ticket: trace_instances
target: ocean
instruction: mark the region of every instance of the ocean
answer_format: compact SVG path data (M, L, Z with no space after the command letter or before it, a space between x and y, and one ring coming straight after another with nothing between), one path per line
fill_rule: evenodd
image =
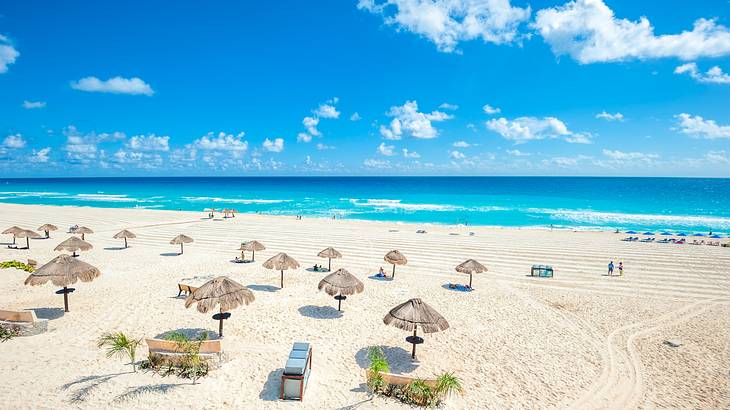
M189 177L169 178L70 178L0 179L0 201L5 203L201 211L205 208L234 208L239 212L387 221L447 224L604 230L670 231L692 233L703 232L730 233L730 179L674 178L530 177Z

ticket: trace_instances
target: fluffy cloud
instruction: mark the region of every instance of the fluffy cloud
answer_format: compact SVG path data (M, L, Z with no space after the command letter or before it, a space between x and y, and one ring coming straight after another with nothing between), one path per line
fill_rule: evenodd
M320 143L319 142L316 146L316 149L321 151L324 150L328 150L335 149L335 147Z
M245 133L241 132L236 135L221 132L216 136L212 131L202 137L193 141L191 145L193 148L208 151L222 151L243 152L248 149L248 142L243 140Z
M317 109L312 112L318 117L321 118L335 119L339 118L340 113L334 105L326 104L321 104Z
M439 105L439 108L447 110L453 110L451 111L458 110L459 106L454 104L445 103L441 103L443 104Z
M31 162L40 163L47 163L49 160L49 155L51 151L51 147L47 147L39 150L33 150L30 158Z
M403 157L408 158L417 159L421 157L419 153L412 151L407 150L409 149L404 148L403 150L402 148Z
M418 105L416 101L407 101L403 106L392 106L387 115L395 118L390 122L390 127L380 126L380 133L384 138L392 140L400 140L403 134L407 134L415 138L426 139L434 138L438 136L438 130L432 126L432 122L438 122L451 119L453 116L444 112L436 111L429 113L418 112Z
M521 157L530 156L530 154L528 153L523 152L516 149L512 150L508 150L506 151L509 155L517 157Z
M119 94L142 95L152 96L154 92L150 86L141 79L137 77L127 79L119 76L111 78L107 80L101 80L96 77L90 76L71 83L73 89L90 92L98 92Z
M688 60L700 57L714 57L730 54L730 32L725 26L719 25L713 20L703 19L696 20L691 31L685 30L678 34L656 35L647 17L641 17L638 21L616 18L613 11L601 0L575 0L560 6L540 10L537 14L533 26L550 46L555 54L560 55L567 54L582 64L639 59L673 57Z
M711 162L720 163L726 163L730 164L730 159L727 155L725 151L724 150L722 151L709 151L705 156L706 159Z
M675 67L674 74L687 74L692 78L701 83L730 84L730 75L726 73L718 66L712 66L706 73L701 73L696 63L692 62Z
M396 148L392 145L387 145L384 143L382 143L378 146L377 151L382 155L387 156L391 156L395 155L394 148Z
M321 135L318 129L317 130L317 126L319 123L319 118L313 117L305 117L302 122L302 123L305 127L308 133L312 136L319 136Z
M638 161L650 163L659 158L659 155L653 154L649 154L638 152L624 152L616 150L610 150L604 149L602 152L604 156L608 157L612 160L620 162L636 162Z
M338 102L338 98L335 97L319 105L316 109L312 110L314 116L308 116L303 119L302 123L306 129L306 133L299 133L297 137L297 142L310 142L313 137L321 137L322 135L317 126L319 125L320 119L339 119L340 113L335 106ZM354 119L356 112L350 119L355 120L359 119L359 115Z
M23 108L28 109L37 109L46 107L46 102L39 101L35 102L25 100L22 105Z
M126 145L128 148L134 151L161 151L165 152L169 151L169 136L156 136L154 133L149 135L139 135L131 137L128 141Z
M297 136L297 141L300 142L304 142L306 143L311 142L312 138L312 137L310 134L302 132L299 132Z
M463 159L465 158L465 156L462 152L455 150L453 150L449 152L449 157L456 160Z
M614 114L609 113L604 110L604 111L595 115L595 118L600 119L602 119L608 121L618 121L620 122L624 120L624 117L622 113L618 112Z
M284 140L281 138L276 138L273 140L266 138L262 144L263 148L268 151L278 153L282 152L284 148Z
M26 147L26 142L23 138L21 134L16 134L12 135L9 135L3 140L2 147L12 149L20 149Z
M127 167L125 166L133 166L141 169L145 169L149 170L159 168L165 163L161 155L134 151L126 151L120 149L112 155L109 159L113 166L122 169Z
M700 116L694 116L684 113L682 113L675 116L679 121L679 131L684 134L697 138L712 139L730 138L730 125L719 125L713 120L706 120Z
M354 112L350 117L350 120L353 121L358 121L362 119L362 118L358 112Z
M530 8L512 7L509 0L381 0L359 0L358 8L383 16L385 23L418 34L432 41L441 52L454 52L459 42L481 38L484 42L498 44L514 42L519 39L518 29L520 24L530 17Z
M504 138L519 144L534 140L539 140L557 138L561 138L570 143L590 143L590 135L586 133L577 133L570 131L562 121L554 117L545 117L541 118L531 117L520 117L510 121L504 117L490 120L485 123L487 128L498 133Z
M16 61L17 57L21 54L15 49L13 45L7 37L0 35L0 74L8 71L8 66Z
M452 144L453 147L460 148L467 148L471 146L472 145L465 141L457 141Z
M482 108L485 114L491 115L500 113L501 111L501 109L497 107L492 107L491 105L487 104L485 104Z

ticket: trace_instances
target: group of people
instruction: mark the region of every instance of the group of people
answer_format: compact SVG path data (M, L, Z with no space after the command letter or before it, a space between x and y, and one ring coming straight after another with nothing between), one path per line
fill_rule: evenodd
M330 271L326 268L325 268L321 265L319 265L315 264L312 269L316 272L325 272Z
M610 261L608 265L608 276L613 276L614 274L614 270L615 266L613 261ZM624 270L623 264L620 260L617 267L619 276L623 276L623 268Z

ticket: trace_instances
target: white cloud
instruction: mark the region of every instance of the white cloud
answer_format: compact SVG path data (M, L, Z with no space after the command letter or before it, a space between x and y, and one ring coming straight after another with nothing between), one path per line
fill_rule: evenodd
M675 116L679 121L679 131L684 134L697 138L712 139L730 138L730 125L719 125L713 120L706 120L700 116L694 116L684 113Z
M417 159L421 157L419 153L413 151L409 151L409 150L405 148L402 150L403 156L403 157L408 158Z
M381 125L380 130L381 135L386 139L397 140L405 133L415 138L426 139L434 138L438 136L438 130L432 126L432 122L438 122L452 119L453 115L438 111L433 111L429 113L418 112L418 105L416 101L407 101L403 106L392 106L387 114L389 116L394 117L389 128Z
M15 63L16 59L21 55L6 36L0 35L0 74L8 71L8 65Z
M452 110L450 111L458 110L459 106L454 104L445 103L441 103L443 104L439 105L439 108L447 110Z
M362 119L362 118L358 112L354 112L350 117L350 120L353 121L358 121Z
M491 105L487 104L485 104L482 108L485 114L491 115L500 113L501 111L501 109L497 107L492 107Z
M28 109L37 109L46 107L46 102L40 101L34 102L26 100L25 100L22 105L23 108Z
M481 38L484 42L499 44L514 42L520 38L518 31L519 25L530 17L530 8L511 7L509 0L389 0L382 1L373 0L360 0L357 7L383 16L386 24L418 34L432 41L441 52L454 52L459 42Z
M701 73L696 63L692 62L681 65L675 68L674 73L677 74L687 74L692 78L701 83L730 84L730 75L726 73L718 66L712 66L706 73Z
M2 145L4 148L15 149L20 149L26 147L26 142L23 138L21 134L15 134L13 135L8 135L3 141Z
M453 150L449 152L449 157L456 160L465 158L465 156L462 152L455 150Z
M323 118L335 119L339 118L340 113L335 106L328 104L321 104L317 109L313 111L316 116Z
M149 135L142 135L132 136L128 141L126 145L128 148L134 151L162 151L166 152L169 151L169 136L156 136L154 133Z
M35 150L35 148L32 152L32 156L30 158L31 162L42 163L47 163L49 160L49 155L51 151L51 147L47 147L39 150Z
M109 158L109 162L118 169L124 169L126 165L130 165L142 169L150 170L160 168L164 163L164 161L160 154L155 153L153 154L135 151L127 151L120 149Z
M460 148L467 148L471 146L471 144L465 141L457 141L452 144L453 147Z
M386 160L372 159L366 159L363 163L364 166L368 168L372 168L381 169L391 168L391 166L390 162Z
M691 31L685 30L678 34L655 35L653 27L646 17L641 17L638 21L616 18L613 11L601 0L574 0L563 5L538 11L533 26L542 36L556 55L566 54L583 64L638 59L673 57L688 60L700 57L715 57L730 54L730 30L712 20L702 19L696 20Z
M312 138L312 137L310 134L302 132L299 132L297 136L297 141L300 142L304 142L306 143L311 142Z
M711 162L720 163L726 163L730 164L730 158L729 158L724 150L720 151L709 151L705 156L706 159Z
M129 78L129 79L117 76L106 80L101 80L96 77L90 76L71 83L73 89L90 92L98 92L119 94L142 95L152 96L154 92L150 86L141 79L137 77Z
M607 121L618 121L620 122L624 120L624 117L622 113L618 112L614 114L609 113L604 110L604 111L595 115L595 118L599 119L603 119Z
M577 133L570 131L562 121L554 117L545 117L541 118L531 117L520 117L510 121L504 117L496 119L491 119L485 123L486 127L491 130L496 132L506 139L511 140L518 144L534 140L539 140L555 138L561 138L570 143L590 143L590 135L586 133Z
M308 133L312 136L319 136L321 135L318 129L317 130L317 126L319 123L319 118L315 117L306 117L302 120L302 124L306 127Z
M378 146L377 151L382 155L387 156L391 156L395 155L394 148L396 148L392 145L387 145L384 143L382 143Z
M248 142L242 139L245 135L242 131L236 135L221 132L216 136L212 131L202 137L193 141L191 145L194 148L206 151L225 151L242 152L248 150Z
M316 146L316 149L321 151L324 150L328 150L335 149L335 147L320 143L319 142Z
M610 150L604 149L602 151L603 155L615 161L622 162L651 162L659 158L659 155L655 154L649 154L638 152L624 152L616 150Z
M513 150L509 150L505 151L510 155L512 156L521 157L530 156L531 154L519 151L520 150L515 149Z
M282 152L284 148L284 140L281 138L276 138L273 140L266 138L262 144L263 148L268 151L278 153Z

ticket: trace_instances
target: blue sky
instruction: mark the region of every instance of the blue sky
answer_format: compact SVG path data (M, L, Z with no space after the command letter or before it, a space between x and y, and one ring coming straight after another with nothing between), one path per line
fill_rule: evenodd
M356 0L257 2L179 2L173 8L132 1L122 3L29 1L0 4L0 176L271 175L563 175L730 176L730 1L644 1L592 0L527 2L514 0Z

